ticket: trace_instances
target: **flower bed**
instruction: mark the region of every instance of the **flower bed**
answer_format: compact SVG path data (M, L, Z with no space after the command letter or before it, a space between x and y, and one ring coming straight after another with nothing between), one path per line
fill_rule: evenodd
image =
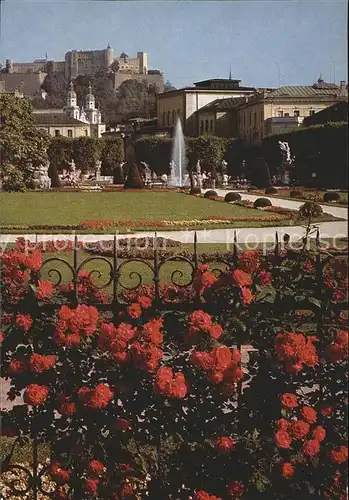
M311 253L294 253L266 258L254 251L240 253L226 272L216 276L208 265L197 266L189 296L175 297L176 308L167 307L171 300L159 302L157 285L127 292L131 302L125 306L97 307L104 299L92 286L89 275L81 274L77 283L81 304L74 303L74 283L62 291L66 303L52 303L53 284L37 279L43 258L37 249L25 254L16 248L2 255L2 360L3 374L11 381L10 400L24 390L24 402L4 418L6 435L31 434L50 444L52 455L46 470L56 487L55 499L69 498L117 500L125 497L156 500L162 498L206 500L264 498L279 500L294 498L346 498L347 476L347 379L348 333L343 312L347 306L347 259L341 258L322 262ZM257 351L246 366L241 359L242 344L251 344Z

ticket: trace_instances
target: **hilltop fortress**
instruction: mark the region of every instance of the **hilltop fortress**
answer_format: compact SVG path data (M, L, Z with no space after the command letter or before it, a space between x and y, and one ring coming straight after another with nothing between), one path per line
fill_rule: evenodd
M114 51L108 43L107 49L83 51L73 50L66 53L64 61L54 61L47 58L43 59L38 59L33 62L16 63L7 58L3 74L49 74L54 72L58 72L64 74L67 80L75 79L78 75L93 75L100 71L105 71L112 72L114 76L114 88L118 88L125 80L134 79L141 81L146 80L149 85L153 84L157 86L162 93L164 87L163 74L158 70L148 70L148 57L146 52L137 52L137 57L130 57L124 52L118 57L114 57Z

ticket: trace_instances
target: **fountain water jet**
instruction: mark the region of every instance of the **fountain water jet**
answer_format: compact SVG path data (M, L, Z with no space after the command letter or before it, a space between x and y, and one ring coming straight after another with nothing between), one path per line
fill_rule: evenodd
M172 150L172 157L170 165L171 167L170 176L168 184L171 187L183 187L184 183L184 178L187 173L186 169L186 165L185 142L180 119L178 117L175 129L175 133L173 141Z

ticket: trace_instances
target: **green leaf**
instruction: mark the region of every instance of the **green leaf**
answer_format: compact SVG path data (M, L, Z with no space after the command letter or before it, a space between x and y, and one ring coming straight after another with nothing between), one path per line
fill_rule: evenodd
M317 299L314 297L310 297L309 296L308 301L316 306L316 307L321 308L322 306L322 302L318 299Z

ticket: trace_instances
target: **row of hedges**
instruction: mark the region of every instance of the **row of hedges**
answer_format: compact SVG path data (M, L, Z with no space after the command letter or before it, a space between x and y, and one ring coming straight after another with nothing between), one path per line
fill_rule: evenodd
M102 161L102 166L101 175L113 175L115 170L124 160L124 148L122 139L101 139L89 137L82 137L74 139L63 137L52 138L48 153L51 166L55 168L59 171L69 168L69 163L74 160L77 169L80 169L84 173L94 168L97 161Z
M339 122L337 123L329 123L307 127L302 127L291 132L273 135L266 137L263 142L260 153L266 160L272 173L274 173L277 167L281 164L282 156L278 145L278 141L285 141L289 143L291 154L296 157L295 176L300 184L311 187L340 188L347 184L348 147L347 146L348 126L348 122ZM311 177L312 173L317 173L316 179Z
M228 172L231 174L239 168L241 157L240 150L241 152L240 143L238 140L212 136L202 136L198 137L186 137L185 140L188 165L188 170L194 170L199 159L202 171L213 172L219 170L223 159L228 162ZM159 175L164 173L169 174L172 149L172 139L168 138L145 137L135 141L135 152L138 161L144 161Z
M36 273L42 267L42 256L37 250L26 254L16 247L3 255L3 284L7 284L2 299L4 332L0 335L3 375L10 380L10 400L24 391L24 404L3 416L2 433L9 436L33 435L50 445L51 455L46 467L58 490L51 498L61 499L102 500L136 499L221 500L345 499L347 486L348 434L347 422L348 344L347 322L342 312L347 296L347 258L333 259L319 264L314 255L307 252L266 258L254 251L241 253L234 264L218 277L205 265L195 269L193 285L184 289L166 284L160 289L175 308L157 307L153 285L123 292L129 303L113 316L108 313L109 298L93 286L93 277L86 272L79 273L77 281L81 305L72 304L72 284L56 288L48 281L37 281ZM17 485L6 469L8 462L4 460L1 481L6 485L6 494ZM255 350L246 360L243 344L250 344ZM185 302L190 302L193 308L185 308Z

